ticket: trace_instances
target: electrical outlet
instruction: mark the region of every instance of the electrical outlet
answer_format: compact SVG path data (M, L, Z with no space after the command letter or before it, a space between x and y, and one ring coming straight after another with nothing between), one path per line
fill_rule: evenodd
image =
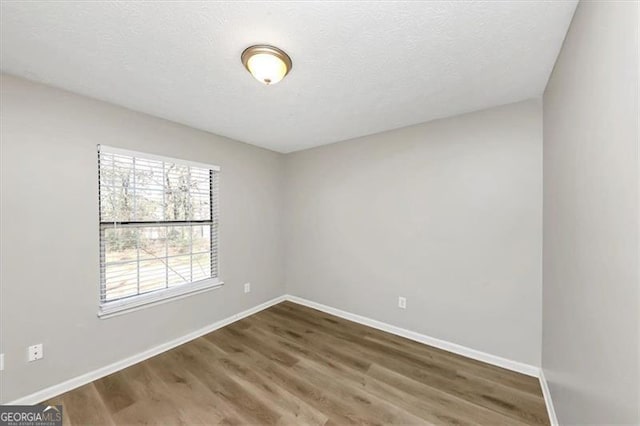
M0 371L3 371L4 369L4 354L0 354Z
M251 283L245 283L244 286L244 293L249 293L251 290Z
M398 307L402 309L406 309L406 298L404 297L399 297L398 300Z
M37 344L28 347L28 361L30 362L38 360L43 358L44 354L43 353L43 344Z

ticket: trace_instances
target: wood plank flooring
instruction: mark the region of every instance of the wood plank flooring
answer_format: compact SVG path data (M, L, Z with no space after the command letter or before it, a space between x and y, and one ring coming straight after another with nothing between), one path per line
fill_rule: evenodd
M549 424L542 393L537 379L472 360L364 326L290 302L284 302L172 350L52 399L45 403L64 405L64 424L288 424L449 424L462 425L473 424L498 425Z

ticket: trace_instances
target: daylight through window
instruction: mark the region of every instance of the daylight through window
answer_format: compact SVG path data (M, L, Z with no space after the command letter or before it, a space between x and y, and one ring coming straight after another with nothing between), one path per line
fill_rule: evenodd
M218 167L99 146L99 188L101 276L100 299L103 310L111 306L125 306L138 300L170 297L206 285L218 284L218 215Z

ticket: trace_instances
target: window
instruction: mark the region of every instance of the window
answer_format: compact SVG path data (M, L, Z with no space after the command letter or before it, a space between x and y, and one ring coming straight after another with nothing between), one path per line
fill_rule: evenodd
M100 238L100 316L106 315L193 292L200 291L221 285L218 272L218 167L124 150L100 145L98 149Z

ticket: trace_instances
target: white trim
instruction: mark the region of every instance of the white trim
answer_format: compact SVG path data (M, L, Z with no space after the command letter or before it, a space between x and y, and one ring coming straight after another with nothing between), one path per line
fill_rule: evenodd
M344 311L288 294L277 297L259 305L221 320L190 333L127 358L60 383L7 403L11 405L24 405L35 404L59 395L145 360L230 324L286 300L316 309L339 317L431 346L435 347L473 359L527 375L540 378L542 390L552 426L558 425L547 383L540 368L490 354L408 330L355 314Z
M545 403L551 426L560 426L557 418L552 400L551 394L543 369L540 369L540 373L539 378Z
M207 169L215 171L221 171L219 166L182 159L163 156L149 153L130 150L99 144L98 149L99 152L109 153L119 155L135 157L143 159L147 159L179 164Z
M171 301L181 299L188 296L198 294L221 287L225 283L216 278L214 278L160 290L153 291L148 293L129 297L129 298L102 303L99 308L98 317L104 319L113 317Z
M285 296L280 296L266 302L221 320L190 333L132 356L60 383L7 403L7 405L29 405L36 404L59 395L123 369L162 353L223 327L241 319L256 313L285 300Z
M372 319L307 300L296 296L286 295L286 300L306 306L361 324L431 346L464 356L473 359L497 366L533 377L539 377L540 368L535 366L504 358L460 345L425 335L398 327Z

